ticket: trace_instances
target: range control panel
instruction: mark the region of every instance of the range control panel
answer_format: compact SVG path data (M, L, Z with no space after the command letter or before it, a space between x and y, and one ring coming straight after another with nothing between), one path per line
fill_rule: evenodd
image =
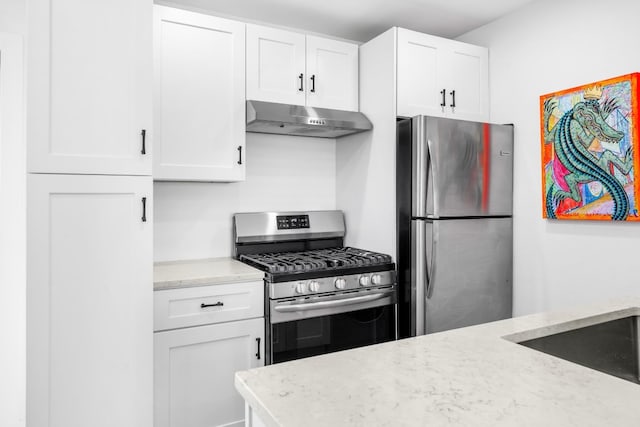
M310 228L308 215L288 215L284 216L276 216L278 230L287 229L295 229Z

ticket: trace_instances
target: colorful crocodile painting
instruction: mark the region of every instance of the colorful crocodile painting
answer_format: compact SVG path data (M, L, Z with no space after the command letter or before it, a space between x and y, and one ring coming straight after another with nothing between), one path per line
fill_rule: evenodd
M611 165L627 176L633 167L632 149L628 148L622 159L606 148L599 157L588 149L596 138L601 142L618 144L625 134L615 129L607 123L606 119L617 107L616 99L607 99L601 102L602 90L597 85L584 91L584 100L575 104L570 110L566 111L554 126L549 130L549 120L559 103L555 98L546 99L544 103L544 120L543 124L545 144L552 143L554 155L552 162L554 181L547 191L545 199L546 218L555 219L557 207L563 199L570 198L577 202L582 201L579 185L596 181L601 183L613 200L612 220L626 221L630 210L630 202L623 186L615 176Z

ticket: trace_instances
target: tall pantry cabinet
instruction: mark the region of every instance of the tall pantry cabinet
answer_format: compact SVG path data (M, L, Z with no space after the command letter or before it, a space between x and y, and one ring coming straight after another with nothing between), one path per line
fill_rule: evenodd
M117 426L152 427L153 361L152 207L151 148L152 0L28 0L28 74L27 78L28 202L27 355L27 424L32 427Z

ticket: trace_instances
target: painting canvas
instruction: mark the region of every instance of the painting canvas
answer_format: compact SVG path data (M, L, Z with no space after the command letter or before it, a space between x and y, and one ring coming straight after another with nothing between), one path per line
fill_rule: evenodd
M542 160L542 209L544 218L553 219L640 221L638 209L640 182L636 177L640 169L640 159L638 125L638 80L639 72L541 96L540 101Z

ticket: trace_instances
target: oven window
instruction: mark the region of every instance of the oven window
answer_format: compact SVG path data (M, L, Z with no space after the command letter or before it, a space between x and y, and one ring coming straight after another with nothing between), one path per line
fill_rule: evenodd
M395 339L395 318L393 305L388 305L355 311L281 323L271 325L271 363L276 363L373 344L389 341Z

